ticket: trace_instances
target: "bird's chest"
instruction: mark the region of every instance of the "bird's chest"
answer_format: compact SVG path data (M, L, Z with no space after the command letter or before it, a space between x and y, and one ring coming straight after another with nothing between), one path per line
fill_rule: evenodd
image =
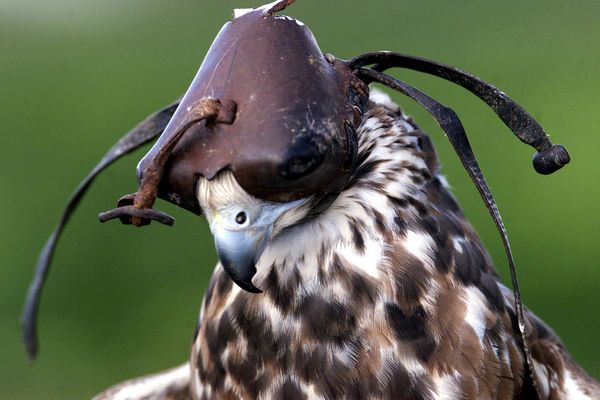
M424 368L409 345L400 343L387 317L389 310L378 290L368 278L360 274L350 275L337 282L335 290L318 286L307 292L293 286L276 292L268 289L259 295L246 293L227 283L230 279L218 271L205 300L200 330L193 349L194 387L198 398L292 398L295 393L301 398L394 398L394 391L402 387L417 391L429 385L420 378L415 378ZM407 340L427 346L427 334L421 328L407 327ZM347 295L344 299L330 294L343 290Z

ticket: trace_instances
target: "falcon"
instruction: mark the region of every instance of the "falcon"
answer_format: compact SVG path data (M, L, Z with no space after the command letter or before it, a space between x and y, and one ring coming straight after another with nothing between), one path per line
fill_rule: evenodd
M25 340L31 355L36 353L35 319L39 295L56 242L71 211L95 176L117 158L160 134L160 138L138 166L138 191L120 198L116 209L100 214L101 222L116 218L139 227L156 221L172 225L172 218L152 207L157 196L207 218L219 259L203 300L189 360L178 368L121 383L98 395L99 399L600 399L600 385L575 363L555 333L521 304L512 256L500 215L466 138L465 132L454 112L418 90L384 73L390 67L410 68L446 78L470 90L487 103L520 139L539 150L533 162L538 173L551 173L570 161L564 147L551 144L542 128L524 110L496 88L463 71L423 59L390 52L368 53L345 62L320 51L306 25L290 17L275 15L294 1L283 0L255 9L237 10L233 19L222 28L185 97L150 117L119 142L82 184L40 257L40 273L31 288L24 319ZM511 268L514 292L502 283L485 248L449 190L431 139L385 94L367 86L375 81L396 89L428 110L447 134L500 230Z
M219 259L203 301L190 360L180 369L115 386L96 399L154 398L239 399L529 399L534 395L525 371L526 365L520 348L513 295L501 281L483 244L450 192L431 141L401 109L380 92L372 91L363 122L358 130L360 159L346 188L326 207L318 197L286 202L265 202L246 193L229 171L198 182L197 199L211 226ZM526 325L542 399L600 399L600 386L574 362L555 333L532 313L526 310ZM223 263L257 268L252 282L263 293L251 293L237 286L223 267Z

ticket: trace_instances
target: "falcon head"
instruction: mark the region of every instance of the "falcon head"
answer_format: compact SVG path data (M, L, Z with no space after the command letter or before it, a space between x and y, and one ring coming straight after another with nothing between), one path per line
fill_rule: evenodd
M198 202L209 223L215 242L215 246L220 262L236 284L246 291L257 293L262 291L252 283L252 279L256 272L256 266L263 252L271 240L276 237L279 232L297 223L305 217L310 209L310 198L281 202L262 200L250 195L239 185L231 171L224 171L211 180L201 177L198 184L197 193Z

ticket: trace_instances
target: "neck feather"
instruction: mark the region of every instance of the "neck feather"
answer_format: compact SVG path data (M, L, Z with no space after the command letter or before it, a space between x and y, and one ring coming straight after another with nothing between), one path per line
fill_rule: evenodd
M423 140L424 136L412 122L399 108L380 93L376 93L370 101L362 124L358 130L359 146L358 163L347 186L327 209L315 216L280 233L265 250L257 267L257 274L253 281L260 287L267 287L276 275L278 284L285 284L308 292L323 289L325 276L332 270L341 267L353 270L370 280L379 280L383 270L379 262L385 261L390 242L398 235L405 235L406 225L418 212L418 198L422 189L437 173L437 163L435 153L430 143L424 149ZM416 232L412 237L417 252L427 245ZM333 285L329 290L340 294L349 292Z

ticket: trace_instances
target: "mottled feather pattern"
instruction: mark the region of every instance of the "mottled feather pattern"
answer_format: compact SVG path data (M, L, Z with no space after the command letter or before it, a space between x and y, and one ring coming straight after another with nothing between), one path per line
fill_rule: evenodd
M374 91L358 132L359 152L357 164L347 186L325 210L311 214L319 199L309 199L284 217L296 222L275 235L258 262L254 284L264 291L260 294L247 293L234 284L221 266L217 265L204 299L190 359L190 386L193 399L524 399L533 395L518 337L512 292L501 283L490 258L472 226L467 221L439 170L439 163L430 139L387 96ZM533 355L544 399L600 399L599 385L574 363L555 334L529 311L525 311ZM211 183L214 187L199 193L199 202L218 201L211 193L235 195L236 180L229 174Z
M380 103L371 102L359 131L359 162L347 187L323 213L280 233L261 257L254 283L265 291L257 295L244 292L232 284L221 268L217 267L202 310L201 326L192 355L192 367L198 370L193 379L198 398L362 399L367 398L406 399L479 398L510 399L528 394L523 366L524 361L514 328L512 294L503 287L480 240L464 216L439 173L439 165L431 141L394 105L377 93ZM535 359L546 366L538 369L547 398L567 398L565 379L572 379L572 363L555 335L533 316L529 317ZM570 387L583 393L584 382L573 381Z

